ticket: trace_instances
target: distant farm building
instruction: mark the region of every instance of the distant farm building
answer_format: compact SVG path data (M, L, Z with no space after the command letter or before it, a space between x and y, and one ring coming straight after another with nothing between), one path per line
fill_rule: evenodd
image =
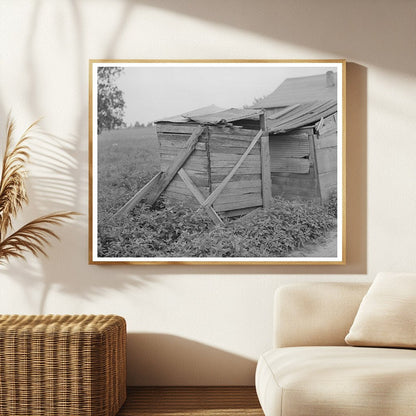
M244 214L257 207L269 207L272 196L303 199L321 202L326 200L337 183L337 115L336 74L331 72L324 75L287 79L271 94L258 102L251 109L222 109L213 105L157 121L156 126L160 149L161 171L124 206L118 212L130 210L138 201L143 200L152 205L162 194L164 198L205 209L214 222L221 223L220 216L235 216Z

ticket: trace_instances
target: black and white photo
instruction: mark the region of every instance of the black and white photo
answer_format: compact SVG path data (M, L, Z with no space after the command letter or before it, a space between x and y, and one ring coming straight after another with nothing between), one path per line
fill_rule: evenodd
M154 264L171 263L214 264L222 263L239 264L344 264L345 258L345 60L289 61L110 61L91 60L90 66L90 262Z

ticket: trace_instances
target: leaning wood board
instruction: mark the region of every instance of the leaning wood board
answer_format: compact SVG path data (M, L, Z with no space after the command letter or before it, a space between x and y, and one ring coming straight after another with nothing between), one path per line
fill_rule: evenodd
M229 178L225 187L221 186L221 191L215 195L215 205L219 209L224 211L245 209L251 206L257 207L262 205L262 165L260 147L260 140L253 140L259 131L238 127L228 126L207 126L194 146L194 150L183 164L182 169L195 186L192 205L196 202L195 192L200 194L209 199L211 193L215 191L225 179ZM160 148L161 168L162 172L168 172L187 144L190 136L199 126L195 123L158 123L157 129ZM177 173L167 187L163 195L166 198L189 203L191 199L192 193ZM229 179L230 171L234 172L233 176ZM249 145L251 150L247 153ZM243 162L239 160L244 156ZM235 170L236 163L239 167ZM210 198L214 201L214 195Z
M321 149L331 147L336 147L337 145L337 133L331 133L333 134L325 135L319 135L315 141L315 148L317 149Z
M190 191L189 189L183 181L178 177L171 182L167 188L167 191L170 191L178 193L182 193L186 195L190 195ZM208 197L210 191L209 187L205 186L198 186L198 189L203 196Z
M199 139L206 131L205 127L199 126L194 129L189 138L186 144L186 147L181 150L177 157L173 162L171 166L161 175L159 180L154 189L147 198L148 205L153 205L166 188L177 173L179 169L181 169L189 157L195 149L196 143L197 145Z
M317 149L316 152L317 162L317 166L319 174L335 171L337 170L337 147L329 147L322 149Z
M333 172L329 172L323 173L319 175L319 180L320 182L322 197L325 201L336 188L337 186L337 172L335 171L331 171Z

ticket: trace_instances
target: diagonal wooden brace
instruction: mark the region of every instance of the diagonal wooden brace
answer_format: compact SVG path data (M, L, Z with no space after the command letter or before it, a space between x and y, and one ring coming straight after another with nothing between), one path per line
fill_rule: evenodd
M236 164L230 172L212 193L203 201L202 206L206 207L207 206L211 206L215 201L239 168L246 158L258 141L263 134L263 130L259 130L259 131L254 138L244 153Z
M205 128L201 126L198 126L191 135L186 143L185 148L183 148L167 171L163 173L158 182L156 186L147 198L146 200L149 205L153 205L175 176L194 150L199 139L199 138L205 130Z
M190 191L201 205L202 207L205 198L193 182L192 180L183 168L179 170L178 174L186 185ZM208 215L216 225L225 225L221 219L218 215L216 211L210 206L206 206L202 208L204 208Z
M163 172L159 172L126 203L111 217L114 218L122 214L124 214L132 210L151 190L154 185L158 180L162 173Z

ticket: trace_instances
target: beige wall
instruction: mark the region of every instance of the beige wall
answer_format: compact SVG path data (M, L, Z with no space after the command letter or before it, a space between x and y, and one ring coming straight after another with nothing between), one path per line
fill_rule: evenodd
M85 214L74 223L59 230L63 240L49 249L49 259L29 259L28 263L15 261L1 269L0 308L1 313L117 313L127 318L129 332L128 375L130 384L252 384L255 362L259 354L271 346L272 293L281 284L304 281L370 281L378 271L414 271L416 267L416 105L415 0L355 0L228 1L142 0L1 0L0 5L0 124L4 126L7 113L11 108L21 128L40 116L42 128L56 136L33 143L30 185L31 204L23 219L58 209L74 209ZM348 262L346 266L261 267L239 266L208 267L182 266L147 267L131 266L91 266L87 265L88 153L88 58L346 58L348 87L347 123L348 215L347 220Z

